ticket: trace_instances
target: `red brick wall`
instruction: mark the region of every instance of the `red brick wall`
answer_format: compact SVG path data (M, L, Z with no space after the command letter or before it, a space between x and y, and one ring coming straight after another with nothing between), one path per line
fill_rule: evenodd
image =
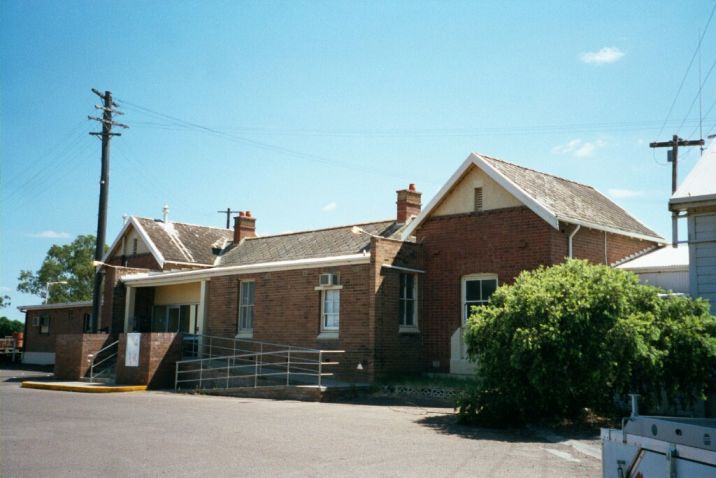
M371 265L359 265L272 272L253 275L232 276L212 278L208 283L207 300L206 335L234 337L237 332L238 280L254 280L256 284L253 335L254 340L322 349L347 350L333 357L341 366L326 367L326 371L335 372L342 378L359 381L367 381L372 377L373 351L370 322L371 294L370 277ZM339 274L342 287L340 294L340 327L338 339L321 340L317 338L320 332L321 292L314 289L319 284L319 274L328 272ZM364 371L357 371L359 361L364 365Z
M24 350L30 352L44 352L51 353L55 352L55 342L58 335L63 334L83 334L84 315L91 312L91 307L77 307L75 308L68 308L47 310L43 311L33 310L26 312L26 329ZM43 315L50 316L49 334L40 334L40 327L33 326L33 318Z
M554 229L525 206L491 211L429 218L417 231L418 241L424 248L426 276L424 282L424 317L421 329L424 336L424 365L426 370L431 370L433 360L439 360L439 371L448 371L450 354L450 336L461 324L461 277L475 273L497 273L499 284L510 284L521 271L534 269L541 265L548 266L563 262L568 253L568 234L574 230L574 225L561 225L560 231ZM573 256L604 264L604 232L582 227L573 240ZM610 264L629 255L653 246L650 242L607 233L607 259Z
M56 352L56 360L54 369L54 373L57 378L65 380L78 380L86 375L90 367L90 363L87 359L88 354L95 354L105 346L111 343L111 337L107 334L62 334L57 336L55 352Z
M415 269L423 269L421 248L415 244L386 240L380 240L373 238L371 259L374 303L375 352L374 350L375 376L380 377L408 373L417 373L422 371L421 355L423 342L423 336L419 332L422 326L423 312L423 274L418 274L418 333L400 333L399 313L400 271L383 267L383 263Z
M103 289L103 301L101 307L99 328L108 330L114 333L118 333L123 331L124 321L124 315L125 288L119 281L123 276L148 270L161 270L153 255L148 253L132 256L115 256L108 260L108 264L124 267L120 269L112 267L105 267L103 270L105 274Z
M423 281L423 318L421 328L424 345L423 363L424 369L446 372L449 368L451 335L461 324L461 280L464 275L479 273L497 273L499 284L511 283L522 270L551 264L553 254L551 242L553 228L526 207L517 207L498 210L429 218L417 231L418 242L423 246L424 262L427 273ZM436 359L440 367L434 368L432 364Z
M175 362L181 359L181 334L171 333L142 333L140 342L139 367L125 367L126 344L127 338L126 334L120 334L117 359L116 380L118 384L137 385L146 385L150 388L155 389L170 388L174 386L175 374Z

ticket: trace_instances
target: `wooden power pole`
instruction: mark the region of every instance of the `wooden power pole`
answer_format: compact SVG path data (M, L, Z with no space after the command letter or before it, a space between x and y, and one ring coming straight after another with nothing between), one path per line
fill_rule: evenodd
M106 231L108 194L109 190L109 172L110 140L112 136L121 136L121 134L112 132L112 126L127 128L129 126L113 121L113 114L123 114L115 109L118 105L112 101L112 96L110 91L101 92L93 88L92 91L103 100L103 106L95 105L95 108L103 112L102 117L88 116L88 118L102 124L102 132L90 132L90 135L99 136L102 142L100 187L98 217L95 254L95 261L103 260ZM97 332L97 326L99 322L102 280L102 273L97 265L93 290L92 313L90 325L90 332Z
M704 146L704 140L685 140L678 137L678 135L673 135L672 141L660 142L654 142L650 143L650 148L659 148L668 147L672 148L668 157L668 161L672 163L672 194L676 191L678 184L678 148L681 146ZM677 248L678 240L678 212L672 212L672 246Z
M226 214L226 229L230 229L231 227L230 219L232 214L238 213L240 211L232 211L230 207L225 210L217 211L217 213L224 214Z

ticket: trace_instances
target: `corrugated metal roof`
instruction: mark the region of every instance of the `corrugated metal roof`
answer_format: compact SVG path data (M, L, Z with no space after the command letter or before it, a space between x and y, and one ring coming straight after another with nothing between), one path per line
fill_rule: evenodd
M666 246L653 251L621 264L617 268L634 271L639 270L688 270L689 260L689 250L687 245L679 245L678 247Z
M688 202L692 201L696 202L705 199L712 199L716 194L716 141L712 140L708 148L670 199L670 203Z

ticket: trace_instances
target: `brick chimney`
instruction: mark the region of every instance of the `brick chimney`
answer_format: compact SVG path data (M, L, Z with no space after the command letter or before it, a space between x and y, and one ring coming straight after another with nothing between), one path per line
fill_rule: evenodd
M256 237L255 227L256 219L252 216L250 211L240 211L238 216L234 217L234 236L233 240L235 244L238 244L242 239Z
M401 224L405 224L411 217L419 214L421 210L421 197L422 193L416 191L415 184L411 183L407 189L400 190L396 191L397 195L397 223Z

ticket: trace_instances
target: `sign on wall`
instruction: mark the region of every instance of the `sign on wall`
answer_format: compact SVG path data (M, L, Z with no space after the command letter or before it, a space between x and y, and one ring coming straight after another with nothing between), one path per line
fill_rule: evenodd
M127 333L126 336L125 363L125 367L139 367L139 357L140 347L141 333Z

